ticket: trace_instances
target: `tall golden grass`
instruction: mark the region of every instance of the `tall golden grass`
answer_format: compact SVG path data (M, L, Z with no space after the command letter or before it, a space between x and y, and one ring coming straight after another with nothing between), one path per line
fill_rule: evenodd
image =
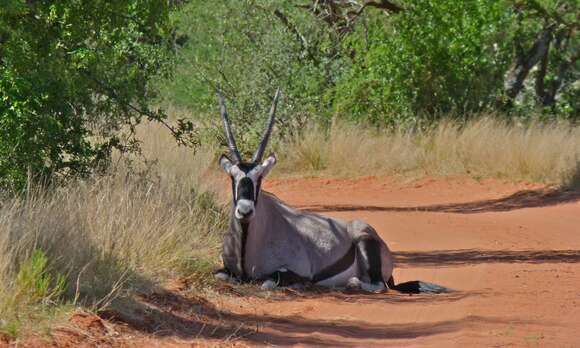
M215 163L212 152L201 149L195 153L190 149L176 147L169 134L154 125L142 128L142 137L145 141L144 154L149 158L158 160L151 168L138 163L131 171L123 164L111 175L72 182L68 185L50 191L34 190L26 196L6 199L0 206L0 330L14 336L29 324L38 325L37 319L45 317L46 311L55 308L54 303L98 309L108 305L115 299L130 294L132 289L146 289L167 278L182 275L192 276L198 282L211 281L210 272L215 266L225 219L223 207L216 203L212 171L208 166ZM66 281L59 285L59 278Z
M495 178L511 180L522 180L561 185L577 184L580 167L580 127L564 123L536 123L520 124L506 121L493 117L482 117L468 122L444 121L430 129L419 131L379 131L358 126L352 126L338 122L327 131L314 127L308 129L298 138L277 146L280 157L277 173L308 175L363 176L370 175L399 175L415 177L425 175L466 175L478 178Z

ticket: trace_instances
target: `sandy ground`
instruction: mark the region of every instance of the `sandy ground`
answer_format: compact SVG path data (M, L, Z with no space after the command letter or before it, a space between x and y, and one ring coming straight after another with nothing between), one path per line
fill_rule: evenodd
M284 200L296 206L345 219L363 218L373 225L397 256L395 278L397 282L420 279L453 288L458 292L451 295L414 296L388 295L374 297L339 299L328 297L261 305L260 310L282 316L303 317L313 324L313 332L292 332L297 336L303 335L304 341L296 338L295 343L334 346L342 345L365 346L521 346L580 347L580 192L553 191L536 185L511 184L455 178L436 179L429 178L402 185L388 179L366 178L357 180L336 180L278 181L268 187ZM321 322L321 328L316 329L316 322Z
M580 192L557 190L531 184L517 184L459 178L428 178L403 183L390 178L368 178L344 180L312 179L270 180L264 187L294 206L344 219L364 219L374 226L396 256L395 281L422 280L436 283L457 290L449 294L409 296L394 292L373 295L322 291L298 292L287 290L265 293L252 286L223 286L220 295L202 299L187 291L187 280L182 280L158 293L144 295L132 317L106 312L100 318L79 314L71 320L71 327L58 330L53 334L55 346L157 346L161 347L210 346L264 346L379 347L580 347Z

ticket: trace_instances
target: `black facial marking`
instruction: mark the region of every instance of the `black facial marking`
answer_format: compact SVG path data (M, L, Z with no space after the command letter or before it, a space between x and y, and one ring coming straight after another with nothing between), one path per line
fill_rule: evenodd
M257 199L257 195L255 195L255 191L254 185L251 179L246 177L241 179L237 186L237 191L236 186L235 178L232 177L232 190L235 203L240 199L246 199L251 200L255 202ZM255 163L240 162L236 164L239 169L246 174L247 174L259 164ZM261 177L255 190L259 193L260 189Z
M242 162L237 164L238 168L242 171L247 174L249 172L253 169L259 164L255 163L252 163Z
M237 191L237 199L245 199L253 201L255 200L254 191L254 185L253 181L249 178L248 177L244 177L238 182Z

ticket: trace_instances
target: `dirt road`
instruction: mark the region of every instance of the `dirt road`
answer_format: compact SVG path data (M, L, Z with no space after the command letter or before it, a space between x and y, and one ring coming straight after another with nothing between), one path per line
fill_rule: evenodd
M183 289L188 284L176 284L172 292L143 297L148 306L132 318L120 318L113 313L104 324L104 334L94 333L101 345L148 346L180 346L202 345L248 346L258 345L275 346L376 347L580 347L580 192L560 191L529 184L514 184L458 178L427 178L405 183L388 178L367 178L352 180L314 179L270 180L265 188L295 206L345 219L362 218L372 224L396 254L395 281L400 282L417 279L436 283L457 290L452 294L407 296L393 292L375 295L352 294L336 292L314 293L279 291L270 294L258 293L255 287L225 287L225 294L205 300L195 298Z
M450 295L408 296L392 293L376 296L332 294L302 297L279 301L250 300L244 303L233 302L231 309L241 314L263 315L274 319L262 324L261 333L251 338L252 343L297 344L321 346L458 346L471 347L515 346L580 347L580 192L553 191L537 185L505 184L494 181L479 182L464 178L425 179L405 184L382 178L367 178L355 180L329 180L323 179L270 181L267 189L295 206L345 219L363 218L374 226L397 256L395 278L397 282L420 279L453 288L458 292Z

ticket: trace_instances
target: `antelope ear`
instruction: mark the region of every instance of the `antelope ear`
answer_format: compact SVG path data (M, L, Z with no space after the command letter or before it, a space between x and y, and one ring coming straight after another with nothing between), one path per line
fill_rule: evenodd
M277 160L274 154L270 154L263 162L261 166L263 167L262 174L263 177L267 176L276 163L278 161Z
M219 163L223 170L229 175L231 175L231 170L233 166L233 164L232 162L226 155L222 154L219 160Z

